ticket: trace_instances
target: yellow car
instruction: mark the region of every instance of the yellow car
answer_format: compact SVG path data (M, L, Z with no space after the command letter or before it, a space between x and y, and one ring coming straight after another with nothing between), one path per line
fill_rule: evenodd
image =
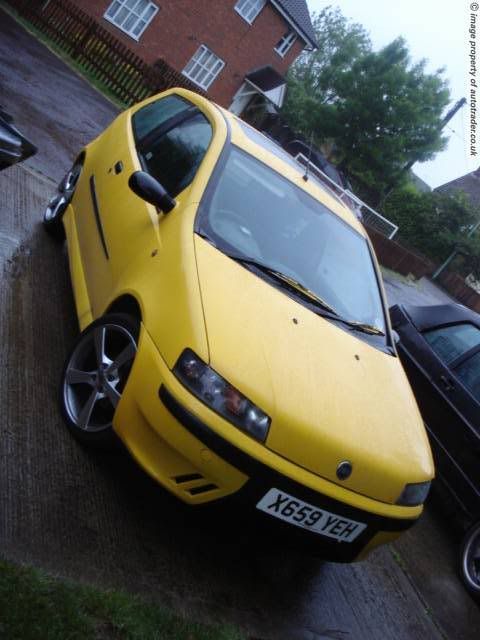
M76 308L82 332L66 361L61 387L61 406L68 427L81 441L102 446L119 437L142 468L182 501L195 505L237 495L246 509L281 532L291 530L312 543L324 559L347 562L362 558L369 550L398 536L420 517L434 471L429 445L414 398L395 350L377 263L362 225L342 202L273 142L222 108L191 92L175 89L151 98L122 113L109 128L83 150L44 213L44 226L55 235L66 234Z

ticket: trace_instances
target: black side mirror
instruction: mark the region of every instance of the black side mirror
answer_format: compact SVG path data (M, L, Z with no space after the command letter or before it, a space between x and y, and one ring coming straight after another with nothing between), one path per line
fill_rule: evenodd
M129 181L129 187L137 196L155 206L165 213L169 212L175 207L176 202L159 182L149 174L143 171L137 171L130 176Z

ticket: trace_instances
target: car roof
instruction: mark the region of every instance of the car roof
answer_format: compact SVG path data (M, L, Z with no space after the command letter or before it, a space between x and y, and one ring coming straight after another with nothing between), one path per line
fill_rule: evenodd
M253 127L222 107L218 107L222 112L231 127L231 137L233 144L243 149L281 174L318 200L364 237L367 237L366 231L350 208L339 198L335 192L326 185L318 180L312 175L308 181L299 180L305 173L305 168L301 165L286 151L272 139L266 136Z
M423 306L405 305L401 305L419 331L423 331L444 325L467 322L474 324L480 328L480 315L466 307L460 304L445 304L441 305Z

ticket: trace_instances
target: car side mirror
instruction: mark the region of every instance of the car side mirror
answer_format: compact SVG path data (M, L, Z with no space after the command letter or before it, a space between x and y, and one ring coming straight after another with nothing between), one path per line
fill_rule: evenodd
M143 200L155 206L166 214L172 210L176 204L175 199L170 196L161 183L156 180L153 176L143 171L137 171L130 176L129 181L129 187L135 194Z

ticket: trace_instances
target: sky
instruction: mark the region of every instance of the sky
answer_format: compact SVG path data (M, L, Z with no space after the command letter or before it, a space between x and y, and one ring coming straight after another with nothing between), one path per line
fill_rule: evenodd
M413 63L423 58L428 60L426 71L432 72L441 67L445 68L444 76L449 82L452 101L445 111L464 95L469 103L449 122L444 132L450 138L446 150L436 155L433 161L414 164L413 171L433 188L474 170L480 166L480 110L479 115L479 131L478 156L470 156L470 58L469 36L471 5L478 6L470 0L397 0L393 2L384 0L307 0L310 11L317 12L329 5L338 6L346 17L361 24L369 33L375 50L380 49L400 35L407 40ZM475 9L478 20L478 77L480 101L480 9Z

